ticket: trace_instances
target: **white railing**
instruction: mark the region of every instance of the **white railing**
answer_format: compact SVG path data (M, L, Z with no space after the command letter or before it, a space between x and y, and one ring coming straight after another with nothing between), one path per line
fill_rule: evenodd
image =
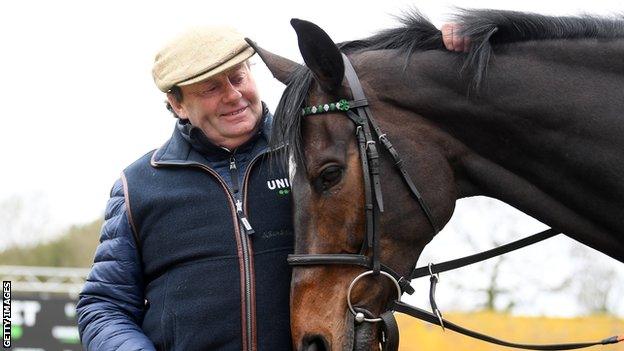
M57 293L68 294L76 297L81 290L90 269L82 268L52 267L22 266L12 266L0 265L0 276L3 281L11 280L11 288L13 292L34 292Z

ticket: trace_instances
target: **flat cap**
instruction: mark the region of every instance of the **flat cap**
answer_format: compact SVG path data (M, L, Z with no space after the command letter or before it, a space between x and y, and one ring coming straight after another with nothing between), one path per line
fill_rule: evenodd
M153 78L158 88L163 92L167 92L175 85L182 86L192 84L210 78L231 68L251 57L255 52L244 39L242 35L231 27L194 27L178 36L166 45L156 56L152 72Z

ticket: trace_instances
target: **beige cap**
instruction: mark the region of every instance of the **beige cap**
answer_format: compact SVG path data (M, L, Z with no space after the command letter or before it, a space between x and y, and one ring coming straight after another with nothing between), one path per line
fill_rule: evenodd
M231 68L251 57L255 52L244 39L242 35L234 29L229 27L195 27L181 34L164 47L156 56L152 72L155 83L161 91L167 92L175 85L181 86L196 83L214 76Z

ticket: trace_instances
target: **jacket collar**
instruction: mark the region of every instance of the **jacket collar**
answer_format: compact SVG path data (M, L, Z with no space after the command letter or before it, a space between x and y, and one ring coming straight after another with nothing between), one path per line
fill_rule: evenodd
M244 144L240 146L235 150L229 150L211 143L200 128L191 125L188 121L182 120L177 121L171 138L162 146L153 153L151 160L151 164L155 167L167 165L189 165L196 164L207 165L211 162L226 159L237 153L243 153L252 149L261 137L262 138L269 141L272 122L272 116L263 102L263 114L260 129L251 139Z

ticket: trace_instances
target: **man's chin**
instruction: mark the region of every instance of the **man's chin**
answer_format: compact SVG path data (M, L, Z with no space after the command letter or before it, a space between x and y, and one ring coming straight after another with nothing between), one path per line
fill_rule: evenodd
M253 137L258 129L254 126L246 125L239 125L234 128L229 128L224 131L223 135L226 139L237 140L244 140L243 143Z
M240 118L242 119L232 121L224 126L224 131L228 134L232 136L237 136L239 137L247 134L252 135L260 128L260 120L252 117L250 118Z

